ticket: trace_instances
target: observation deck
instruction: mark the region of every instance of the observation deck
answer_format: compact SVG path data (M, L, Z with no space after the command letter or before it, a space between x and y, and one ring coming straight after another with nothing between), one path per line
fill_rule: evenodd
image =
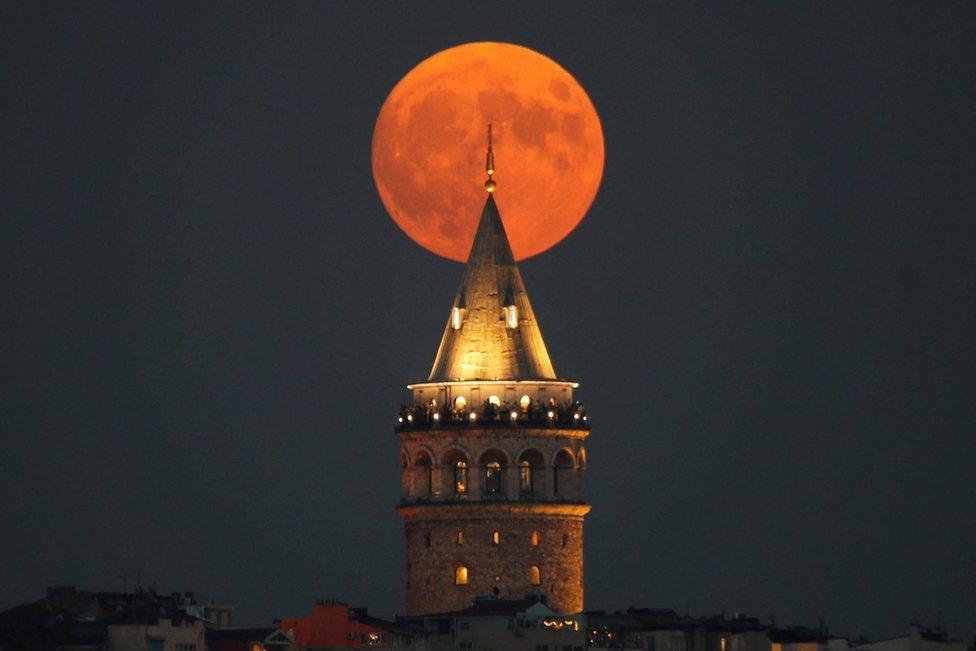
M486 401L479 409L439 407L435 404L417 404L401 406L394 428L396 432L419 430L465 428L541 428L590 430L589 419L584 406L580 402L540 404L532 403L526 406L503 403L496 404Z

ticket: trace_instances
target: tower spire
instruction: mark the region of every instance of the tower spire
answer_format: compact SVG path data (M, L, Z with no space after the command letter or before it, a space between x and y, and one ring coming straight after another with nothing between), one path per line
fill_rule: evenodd
M492 127L490 122L488 125L488 142L486 158L486 172L488 177L484 185L486 192L490 194L493 193L496 187L496 183L493 179L495 168L492 144Z

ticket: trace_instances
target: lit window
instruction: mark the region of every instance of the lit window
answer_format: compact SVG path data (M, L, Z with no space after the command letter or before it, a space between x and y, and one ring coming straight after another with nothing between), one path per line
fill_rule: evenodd
M520 492L525 493L531 493L533 489L533 470L531 462L527 460L522 460L519 464L519 482Z
M463 544L464 540L464 535L462 531L457 531L456 534L456 544L459 545Z
M456 567L455 572L454 581L455 585L468 585L468 570L466 566L460 565Z
M539 545L540 541L540 535L538 531L531 531L531 545L534 547Z
M496 462L489 462L485 468L485 491L487 494L494 495L501 493L501 488L502 472L500 463Z
M501 401L499 397L499 396L493 394L489 396L488 400L489 404L490 404L497 407L501 405Z
M518 324L518 311L516 305L509 305L504 308L505 312L506 324L508 328L517 328Z
M534 565L529 568L529 577L531 585L536 586L541 585L541 569L537 566Z
M462 316L460 308L453 306L451 314L451 325L454 330L459 330L462 324Z
M491 544L494 545L499 545L500 543L500 532L498 531L493 531L491 535Z
M468 464L464 461L457 461L454 470L454 492L457 494L464 494L467 492Z
M722 651L726 651L727 647L727 638L723 636L720 640L720 650Z
M531 399L528 395L524 395L520 398L519 403L522 410L528 410L531 404Z
M461 411L465 409L466 405L466 399L462 396L458 396L455 400L455 410Z

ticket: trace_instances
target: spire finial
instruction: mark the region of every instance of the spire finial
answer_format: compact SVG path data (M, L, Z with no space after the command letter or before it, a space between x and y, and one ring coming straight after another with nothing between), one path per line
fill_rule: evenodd
M488 178L485 183L486 192L490 194L493 193L496 187L496 183L493 179L495 168L492 145L492 130L490 122L488 125L488 142L486 160L486 171Z

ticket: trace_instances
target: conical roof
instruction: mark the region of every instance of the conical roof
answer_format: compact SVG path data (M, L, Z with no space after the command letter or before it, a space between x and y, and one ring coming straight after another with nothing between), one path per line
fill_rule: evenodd
M453 304L430 376L428 381L481 380L553 380L556 376L527 294L493 196L489 193L459 289Z

